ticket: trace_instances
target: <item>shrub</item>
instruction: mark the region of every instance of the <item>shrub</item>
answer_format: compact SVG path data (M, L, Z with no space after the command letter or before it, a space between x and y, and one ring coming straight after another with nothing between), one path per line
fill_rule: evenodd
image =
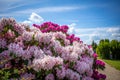
M96 72L98 67L95 66L100 65L99 68L101 68L101 63L96 63L97 58L95 56L91 46L84 44L83 43L79 38L75 37L75 35L71 35L67 34L68 26L60 26L56 24L49 22L43 23L42 25L38 25L34 24L35 27L29 27L28 25L22 24L17 23L14 19L10 18L9 19L3 18L0 21L0 78L1 80L5 80L9 79L12 80L16 79L23 80L69 80L86 80L101 79L105 79L105 75L97 73L96 75Z

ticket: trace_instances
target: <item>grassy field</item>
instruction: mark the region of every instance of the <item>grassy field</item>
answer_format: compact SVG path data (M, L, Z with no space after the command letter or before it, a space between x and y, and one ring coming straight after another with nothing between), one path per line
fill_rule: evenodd
M119 70L120 70L120 60L109 60L103 59L104 61L113 67Z

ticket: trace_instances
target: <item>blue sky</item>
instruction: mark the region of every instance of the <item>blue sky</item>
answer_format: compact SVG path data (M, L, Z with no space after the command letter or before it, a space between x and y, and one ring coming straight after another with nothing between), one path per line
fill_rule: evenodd
M97 42L101 39L103 39L107 38L111 40L114 39L116 39L120 41L120 1L118 0L28 0L0 0L0 18L3 17L13 17L19 22L30 23L28 24L36 23L40 24L46 21L51 21L59 24L62 25L64 24L69 25L70 28L69 33L73 33L77 35L76 36L80 37L84 42L90 44L92 40L95 40Z

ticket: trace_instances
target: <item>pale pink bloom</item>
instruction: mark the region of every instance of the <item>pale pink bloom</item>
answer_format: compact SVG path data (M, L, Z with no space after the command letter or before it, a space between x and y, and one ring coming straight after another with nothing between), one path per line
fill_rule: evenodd
M20 35L24 33L25 32L25 28L24 25L16 23L14 25L14 30L18 32Z
M68 69L66 71L66 77L69 78L70 78L71 74L72 76L73 70L69 69Z
M81 56L82 52L82 49L78 47L74 47L74 50L73 51L80 56Z
M63 63L63 59L59 57L52 57L48 55L47 56L43 56L45 57L41 59L34 59L33 62L33 66L34 70L38 71L42 69L47 70L49 70L53 68L55 66L64 64Z
M55 80L54 77L54 75L52 74L48 74L45 78L45 80Z
M4 39L0 38L0 48L5 48L7 45L6 39L2 38Z
M1 19L0 22L0 32L2 32L4 27L4 24L3 26Z
M54 59L55 61L55 65L63 65L63 59L62 58L58 56L59 57L55 57Z
M5 64L5 68L11 68L12 67L11 62L8 62Z
M8 23L8 19L6 18L2 18L1 17L0 22L2 26L0 27L3 27L7 25Z
M65 46L66 46L70 45L70 41L66 39L64 41Z
M18 80L20 79L10 78L10 80Z
M85 56L86 55L82 56L83 57L79 60L86 62L88 65L89 63L90 68L92 68L94 60L93 58L88 56L89 55Z
M42 40L41 41L45 44L49 44L52 38L52 34L48 33L43 33L42 38L41 36Z
M54 38L51 42L51 45L56 47L61 45L59 41L58 40L54 40Z
M20 75L20 80L24 79L25 80L31 80L35 79L35 75L34 75L31 73L25 73Z
M74 68L76 69L74 70L77 70L80 74L84 74L86 71L90 70L90 66L84 62L83 61L81 62L82 61L77 61L77 63Z
M9 29L5 35L6 37L10 39L10 38L14 38L15 37L15 33Z
M91 77L93 73L93 69L88 70L86 71L86 75Z
M78 54L74 52L72 52L69 57L69 61L73 61L72 62L74 61L75 63L78 59Z
M78 41L74 41L73 44L73 46L80 47L80 43Z
M64 49L61 55L61 57L65 60L69 60L70 54L70 52L66 49Z
M88 49L88 53L90 54L91 57L94 53L94 52L92 48Z
M68 69L66 71L66 77L70 80L80 80L81 75L80 75L76 72L72 71L74 70Z
M37 48L34 52L34 57L37 59L44 58L44 53L41 49L37 50Z
M54 48L55 52L59 54L61 54L63 49L64 48L60 45L55 45Z
M55 32L57 33L54 33L55 38L58 39L59 39L59 38L64 40L65 38L66 40L66 35L64 33L60 32Z
M71 53L72 51L73 53L74 47L75 46L69 46L71 45L65 47L65 49Z
M34 51L39 49L38 48L37 46L30 46L28 50L33 54L34 54Z
M21 57L24 53L23 48L18 44L14 43L10 43L9 47L8 45L8 49L11 53L12 52L18 56Z
M9 23L7 24L14 26L14 25L16 22L14 18L8 18L7 22Z
M43 34L40 32L36 32L34 36L35 40L39 41L40 42L41 42L41 38Z
M63 79L64 78L66 73L64 72L66 72L65 67L62 66L61 69L57 68L56 73L56 74L59 79Z
M71 74L70 79L71 80L80 80L80 76L81 77L77 72L75 72Z
M0 54L0 59L3 60L7 60L11 59L10 55L10 51L8 50L4 50L6 51L2 51Z
M31 41L33 38L34 32L30 32L24 31L22 36L23 38L23 40L27 41Z
M24 53L22 55L22 59L27 60L25 59L30 59L32 56L30 52L31 51L25 50L24 49Z
M30 26L30 30L31 32L40 33L38 34L42 33L38 28L32 26L31 28Z
M44 53L48 55L53 56L53 53L49 50L45 50Z
M87 77L83 77L82 80L95 80L93 78L89 77L85 76Z
M52 38L52 33L36 33L35 36L35 40L40 41L38 42L43 42L45 44L49 44Z

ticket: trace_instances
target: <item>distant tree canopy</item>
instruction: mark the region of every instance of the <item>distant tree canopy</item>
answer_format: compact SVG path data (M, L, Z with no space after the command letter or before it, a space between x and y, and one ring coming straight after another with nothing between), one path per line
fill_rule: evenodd
M112 53L113 59L120 59L120 42L119 42L116 40L112 40L110 44L110 48Z
M109 39L102 39L101 41L100 39L98 46L93 40L92 44L93 50L97 52L97 53L101 58L108 59L119 59L120 61L120 41L116 40L109 41Z

